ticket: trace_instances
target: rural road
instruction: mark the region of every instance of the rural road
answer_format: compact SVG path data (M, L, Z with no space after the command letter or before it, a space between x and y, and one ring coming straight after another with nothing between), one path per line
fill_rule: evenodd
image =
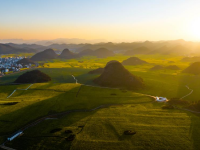
M17 90L27 90L34 84L30 84L26 89L15 89L7 98L11 97Z
M191 91L189 92L191 93L189 93L181 98L179 99L182 99L192 94L193 93L193 89L190 89L186 84L186 88Z

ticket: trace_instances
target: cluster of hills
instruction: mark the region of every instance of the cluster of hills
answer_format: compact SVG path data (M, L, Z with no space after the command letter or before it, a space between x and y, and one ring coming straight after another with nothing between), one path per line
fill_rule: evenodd
M173 65L165 66L165 67L160 65L156 65L150 69L151 71L162 70L166 69L171 70L180 70L180 69L177 65Z
M64 49L60 55L56 54L56 52L52 49L48 49L41 52L37 53L33 56L32 55L31 60L36 61L42 61L46 60L59 58L60 59L71 59L80 57L85 56L95 56L99 58L110 57L108 56L112 56L116 55L111 51L108 51L110 50L104 48L100 48L100 49L88 51L85 53L81 52L83 53L75 53L71 51L68 50L70 49Z
M7 44L0 44L0 54L9 54L24 53L35 53L40 51L38 49L34 49L30 47L18 47Z
M62 50L67 48L74 52L82 54L86 54L90 53L90 55L95 55L93 56L98 55L98 51L96 52L97 54L94 52L98 49L105 50L100 48L102 48L102 47L111 51L114 53L118 53L126 55L145 54L173 54L184 55L188 55L192 53L199 53L200 51L200 43L196 42L190 42L182 40L176 40L172 41L161 41L155 42L147 41L143 42L121 43L114 43L110 42L106 43L98 43L94 44L86 43L80 43L82 44L74 43L76 44L70 43L66 44L66 43L54 43L50 42L46 44L41 43L33 44L18 44L12 43L0 44L0 53L2 54L19 53L34 53L42 51L46 49L53 49L57 51L62 51Z

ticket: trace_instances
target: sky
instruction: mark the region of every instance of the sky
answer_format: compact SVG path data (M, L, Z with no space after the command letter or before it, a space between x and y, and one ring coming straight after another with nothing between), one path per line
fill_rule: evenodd
M152 41L182 39L192 41L200 41L200 0L0 0L0 39L32 39L47 40L59 38L77 38L90 40L95 39L104 39L110 41L143 41L147 40Z

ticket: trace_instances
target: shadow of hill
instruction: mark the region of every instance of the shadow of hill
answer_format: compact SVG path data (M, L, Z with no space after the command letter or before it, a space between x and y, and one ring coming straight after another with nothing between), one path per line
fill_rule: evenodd
M188 116L189 115L191 120L190 129L190 137L192 141L193 147L194 150L199 150L200 146L200 127L199 129L200 123L200 118L199 118L200 116L195 116L195 115L188 112Z
M75 77L80 76L83 74L85 74L91 70L91 69L75 68L40 68L40 72L41 71L47 74L51 77L52 81L52 82L65 83L75 83L74 78L73 80L72 73ZM86 82L87 78L79 78L79 80L83 80L81 81Z
M78 128L78 125L82 125L84 126L87 122L88 118L95 112L88 112L86 113L76 113L70 114L66 116L56 120L51 120L45 121L41 123L36 126L30 128L29 130L25 131L25 135L12 141L8 146L13 147L17 149L30 149L34 147L33 149L37 149L39 146L41 149L41 145L46 149L70 149L71 145L71 142L66 142L65 138L63 137L67 137L71 134L68 134L64 133L66 129L66 127L69 129L73 129L73 134L76 134L82 130ZM58 133L54 134L50 133L50 131L58 127L62 129L62 131ZM49 147L49 145L52 145L53 143L53 147ZM58 137L50 137L56 135ZM73 128L76 127L76 129Z
M71 91L78 90L79 88L80 87L75 87L77 88L72 89L67 92L62 93L56 96L42 101L36 102L34 104L26 106L22 108L5 115L1 116L0 115L0 120L8 120L14 123L10 124L10 122L0 122L0 127L1 125L0 131L0 135L5 134L10 134L15 131L19 129L23 126L37 119L50 114L53 112L54 113L55 113L77 108L75 106L76 101L74 101L76 94L77 93L68 93ZM76 106L79 107L81 107L81 105Z
M83 75L81 74L86 74L93 69L77 68L36 68L39 70L42 72L43 72L51 77L52 81L50 82L67 83L74 83L74 80L71 75L73 74L75 77L78 76ZM29 71L28 69L27 71L21 72L6 76L0 78L0 83L11 83L15 81L19 76L28 71ZM82 79L85 83L87 81L84 81L88 78Z

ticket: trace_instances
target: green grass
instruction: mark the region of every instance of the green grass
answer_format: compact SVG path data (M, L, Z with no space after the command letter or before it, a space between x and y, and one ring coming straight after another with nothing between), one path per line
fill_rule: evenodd
M0 105L0 142L4 141L7 135L15 131L36 119L47 115L74 109L91 109L103 104L123 104L123 106L113 106L92 112L82 113L73 113L57 120L47 120L25 131L24 135L10 143L9 146L19 149L70 149L138 149L196 149L200 146L199 127L200 124L199 117L187 112L178 110L161 110L163 104L157 103L150 103L152 99L142 94L148 94L156 96L164 96L168 98L177 97L181 97L189 93L185 85L188 85L194 92L184 100L193 101L199 101L200 76L185 74L180 72L190 64L179 60L183 58L178 56L158 55L139 55L137 56L150 64L134 66L125 66L130 72L138 76L142 77L146 86L145 89L134 91L125 91L118 89L111 89L87 86L79 84L74 84L74 80L72 74L77 78L79 83L94 85L92 80L100 75L94 75L88 74L89 71L99 67L104 67L109 60L117 60L121 62L130 57L126 56L116 55L117 56L100 59L93 57L85 57L75 60L53 60L45 62L45 67L37 68L52 77L52 81L48 83L34 84L29 90L17 90L9 99L5 98L17 88L24 89L31 84L19 85L0 85L0 104L11 102L20 102L15 105ZM63 133L67 129L73 130L75 134L80 131L79 125L84 125L83 131L76 135L76 140L72 142L68 142L63 138L27 138L25 137L57 135L64 137L70 136ZM174 64L182 69L178 71L163 70L161 71L149 71L150 68L157 64L165 66L170 65L167 61L174 61ZM0 83L6 83L13 82L21 73L17 73L0 78ZM133 136L124 136L122 131L131 129L138 133ZM55 134L50 134L51 130L59 127L63 129ZM84 63L79 63L80 59Z
M52 149L50 150L59 149L70 149L75 150L79 149L84 150L90 150L97 149L95 150L108 149L120 149L124 150L129 149L143 150L149 149L153 150L162 149L189 150L191 149L198 150L200 145L200 139L199 135L200 131L199 127L200 123L199 117L196 116L190 113L178 110L162 110L161 108L162 104L154 103L148 103L146 104L128 104L120 106L113 106L101 109L94 112L80 113L74 113L57 120L47 120L38 125L27 130L23 136L10 143L11 147L26 149ZM67 141L63 138L57 138L39 137L42 136L56 136L67 137L70 135L63 132L66 130L72 130L76 137L72 143ZM136 135L125 135L122 133L126 130L136 131ZM63 129L61 131L54 133L50 133L51 130L59 127ZM84 126L82 131L78 126ZM52 147L48 146L52 144ZM37 138L30 138L35 137Z
M77 98L76 95L80 87L80 84L52 84L46 83L48 84L36 84L32 86L29 90L23 91L19 90L15 93L9 98L0 100L1 103L14 102L20 102L15 105L0 105L0 121L0 127L1 125L0 134L10 133L20 128L27 123L36 119L43 116L54 113L61 112L73 109L90 109L98 106L102 104L117 103L128 103L144 101L151 101L148 97L142 99L138 98L141 94L129 92L125 93L119 90L110 89L106 89L83 86ZM114 92L120 97L113 96L109 95ZM8 124L10 124L8 129ZM102 96L102 92L104 93Z
M122 107L111 107L106 109L102 109L98 111L94 114L90 118L85 125L84 129L81 133L77 135L76 140L72 144L72 150L83 149L91 150L94 149L134 149L145 149L143 150L152 149L197 149L200 145L199 140L200 142L199 136L195 132L199 133L200 129L197 129L197 126L193 126L193 124L200 125L200 121L199 118L187 113L176 110L172 111L165 110L161 110L160 106L155 104L150 104L142 105L125 105ZM138 132L134 135L125 135L122 133L126 130L132 130ZM195 128L195 130L191 128Z
M91 109L103 104L124 104L122 105L116 105L90 112L82 112L72 113L66 116L56 120L47 120L25 131L23 136L8 144L8 146L19 149L69 149L71 146L71 149L128 149L198 149L200 140L199 135L199 130L200 121L198 117L190 113L178 110L165 110L161 109L162 103L152 103L152 99L143 95L143 94L117 89L97 88L99 87L82 86L77 97L76 96L81 84L42 83L40 84L34 84L28 91L18 91L8 99L1 99L1 103L12 101L19 102L18 104L9 106L0 105L0 135L7 135L17 130L26 124L46 115L76 109ZM76 138L72 143L65 140L65 138L47 137L39 137L42 136L55 136L68 137L69 135L63 132L68 129L72 130L75 135L76 133ZM133 130L137 132L137 134L132 136L126 136L122 134L126 130ZM63 129L62 130L53 134L49 132L53 129L58 127ZM18 87L15 85L10 85L9 89L26 87L29 85L21 85ZM3 142L7 136L0 136L0 141ZM80 130L79 125L84 125L83 131L79 133ZM52 143L53 146L49 147Z
M168 98L177 97L181 97L185 95L189 92L185 85L189 86L192 89L194 89L194 93L191 95L185 98L185 100L194 101L199 101L198 87L200 86L200 76L184 74L180 72L188 66L189 66L189 62L183 62L180 60L184 57L169 55L138 55L138 57L150 63L145 65L131 66L125 66L129 71L135 75L142 77L147 88L137 91L139 92L153 95L158 96L163 96ZM86 84L94 85L95 84L91 81L100 75L96 74L88 74L88 72L96 68L100 67L104 67L108 61L113 60L117 60L121 62L131 56L129 56L115 55L117 56L105 58L85 57L75 60L76 59L65 60L61 60L57 59L45 62L45 68L41 67L39 69L43 72L49 75L52 79L51 83L73 83L75 82L71 75L73 74L78 80L79 83ZM148 70L155 65L161 65L165 66L170 65L176 65L182 69L177 71L170 70L152 71ZM18 76L23 73L16 74L10 75L0 78L0 83L6 83L15 81ZM176 63L168 63L168 61L173 61ZM83 60L83 63L78 62Z

